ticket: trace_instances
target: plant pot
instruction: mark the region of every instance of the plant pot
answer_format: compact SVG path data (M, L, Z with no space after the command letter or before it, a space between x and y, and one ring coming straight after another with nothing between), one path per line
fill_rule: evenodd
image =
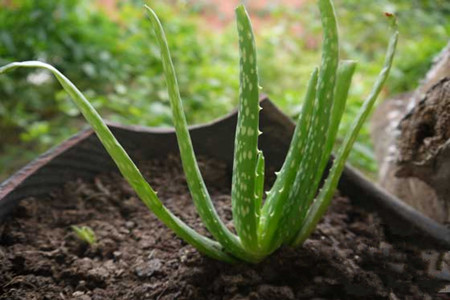
M85 183L94 180L101 174L119 172L91 129L86 129L34 160L0 185L0 220L5 223L12 222L8 216L18 214L13 213L21 200L29 197L40 198L47 197L56 189L60 188L69 182L76 182L81 178ZM350 198L352 206L359 210L364 209L380 218L387 240L392 242L395 248L410 247L446 251L450 250L450 230L421 214L367 180L358 172L347 165L340 181L339 187L340 193ZM258 271L265 272L275 265L281 270L293 271L280 266L287 258L296 259L298 252L285 249L259 266L229 266L200 257L203 266L193 265L194 272L199 272L195 277L208 281L211 274L222 278L223 286L215 288L228 295L233 291L223 291L224 286L234 286L237 299L245 292L248 297L271 299L302 299L301 293L289 287L293 282L284 283L279 279L275 279L269 284L259 284L256 291L241 286L235 282L231 284L224 279L230 276L237 280L234 272L257 275ZM178 149L174 130L121 125L110 123L109 126L115 136L135 161L152 160L165 160L168 153L177 153ZM294 123L266 98L262 98L261 103L260 129L264 133L260 137L260 146L266 158L266 172L269 174L281 167L294 129ZM191 127L190 131L196 154L222 162L229 175L232 165L234 135L237 117L235 111L222 119L203 125ZM171 262L152 259L151 248L141 262L145 267L136 266L136 274L147 274L146 292L142 294L133 294L136 299L145 295L152 299L169 295L155 278L161 265L165 266ZM70 278L85 283L74 283L73 288L69 290L73 297L92 297L93 288L86 285L86 281L93 278L98 281L98 269L91 266L97 273L85 279ZM101 244L95 249L88 249L84 245L80 253L93 259L98 256L110 259L113 262L120 261L120 255L113 251L104 253L106 246ZM12 261L12 269L21 267L20 276L33 275L51 276L47 272L54 275L54 271L48 271L31 272L25 261ZM336 288L347 290L349 294L339 296L346 298L365 296L364 291L353 282L346 286ZM449 279L445 270L428 270L429 282ZM197 286L193 283L188 283L178 295L182 298L190 294L185 290ZM200 299L206 295L199 294L199 289L192 289L192 299ZM180 254L181 260L185 259L189 260L189 255L199 256L192 248L183 246L190 251L187 258ZM3 287L3 293L18 285L15 281ZM3 238L0 246L11 247L11 239ZM171 287L166 287L172 297L178 298ZM67 280L63 272L58 275L59 280ZM107 289L101 281L98 289ZM152 290L159 291L160 295L152 295ZM322 277L316 274L314 278L320 281ZM327 282L315 283L326 286ZM328 283L329 287L335 287L332 283ZM396 272L394 267L390 272Z

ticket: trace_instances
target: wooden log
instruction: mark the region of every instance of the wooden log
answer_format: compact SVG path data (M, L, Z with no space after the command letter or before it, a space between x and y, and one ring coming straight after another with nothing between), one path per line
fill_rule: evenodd
M394 97L381 104L373 114L371 125L371 131L375 146L375 152L379 165L379 184L387 190L426 215L441 223L450 223L450 195L449 190L445 188L450 182L450 158L449 154L450 106L450 94L449 90L450 74L450 43L436 59L432 67L416 91Z
M397 141L398 151L398 158L396 163L398 167L396 174L399 177L414 177L419 179L426 183L434 190L437 200L436 204L439 211L440 216L444 222L450 222L450 77L445 77L435 85L431 87L424 97L400 122L399 127L401 133Z

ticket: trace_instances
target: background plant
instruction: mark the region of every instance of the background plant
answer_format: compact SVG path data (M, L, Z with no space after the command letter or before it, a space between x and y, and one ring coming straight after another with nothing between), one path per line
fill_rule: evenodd
M243 5L237 6L236 15L239 40L240 68L239 106L235 140L232 188L233 219L237 234L233 234L220 219L213 205L197 164L182 104L176 74L163 28L156 14L148 7L149 16L160 48L163 67L181 159L188 186L199 216L216 241L210 239L194 231L165 207L92 105L78 89L59 71L51 65L37 61L15 62L0 68L0 74L21 67L42 69L50 71L70 96L84 117L89 123L125 178L145 204L170 228L179 236L203 253L216 259L231 262L237 259L252 263L259 262L283 244L297 246L309 236L329 205L348 156L359 132L386 80L393 62L398 35L395 31L390 41L383 67L368 97L365 101L337 154L324 185L315 196L321 177L329 158L343 112L355 66L354 61L340 61L339 42L335 12L331 0L319 0L320 16L324 34L320 67L312 73L308 86L304 104L284 163L271 190L267 194L263 205L264 177L264 155L258 148L259 124L259 75L255 42L251 22ZM386 14L389 18L394 19L392 14ZM392 24L396 30L395 19Z

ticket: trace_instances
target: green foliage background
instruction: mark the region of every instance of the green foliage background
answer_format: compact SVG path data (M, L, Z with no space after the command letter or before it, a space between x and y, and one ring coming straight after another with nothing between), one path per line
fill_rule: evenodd
M93 0L0 0L0 65L15 61L37 59L53 64L71 79L87 96L107 119L118 122L151 126L171 126L170 111L156 40L152 34L141 1L122 1L115 17L108 16ZM399 16L400 42L395 63L383 97L414 89L431 64L433 58L448 42L450 34L450 3L445 0L359 0L335 0L339 20L343 58L357 59L359 63L340 134L347 130L381 66L387 43L387 23L382 16L384 11L394 12ZM233 23L220 32L210 27L201 16L207 5L203 1L174 1L169 4L165 1L153 1L149 3L158 13L165 27L174 60L187 117L190 124L209 121L228 112L236 106L238 97L238 59L237 36ZM19 71L0 77L0 178L4 178L33 157L85 126L68 97L48 74L40 72ZM300 110L302 98L310 72L319 62L321 33L318 12L314 1L308 1L299 10L276 5L250 13L260 17L270 16L271 21L257 31L258 60L263 91L288 114L294 117ZM367 125L359 137L350 161L370 174L376 170Z

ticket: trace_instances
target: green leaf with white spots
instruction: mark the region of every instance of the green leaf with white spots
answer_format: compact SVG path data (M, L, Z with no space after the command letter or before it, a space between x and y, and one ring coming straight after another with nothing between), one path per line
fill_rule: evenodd
M299 246L308 238L329 206L340 177L345 166L345 162L348 156L360 130L364 122L367 118L389 74L393 61L398 39L398 31L395 23L395 19L393 19L394 33L390 40L384 64L382 69L369 96L365 101L357 117L336 156L328 177L323 186L316 199L309 209L306 218L302 223L299 231L292 243L293 246ZM392 19L395 16L389 15Z
M265 168L265 160L262 151L258 151L258 158L256 167L255 188L255 210L257 214L258 220L259 222L260 210L261 212L262 201L264 190Z
M144 178L126 152L113 135L98 113L80 91L76 88L74 84L55 68L53 66L37 61L28 61L26 62L18 62L12 63L0 68L0 74L22 67L27 68L39 68L47 70L53 73L53 74L71 98L95 132L103 145L118 167L121 173L149 209L153 211L158 218L167 226L188 243L194 246L201 252L216 259L230 262L234 262L233 258L222 250L222 246L218 243L197 233L164 207L153 190Z
M278 174L275 182L268 194L264 205L261 214L259 229L260 245L261 251L269 253L276 248L276 242L273 242L274 235L277 231L282 212L282 208L286 200L295 178L307 140L307 134L311 125L312 115L316 94L316 89L318 77L318 69L316 68L312 74L307 86L303 107L301 113L298 118L287 155L284 163Z
M172 62L168 45L162 26L157 16L152 9L146 6L155 33L160 47L163 67L168 88L170 102L172 110L173 120L180 152L181 160L190 192L199 215L203 222L214 238L222 244L224 248L235 256L243 260L253 262L256 256L244 250L238 237L231 233L219 217L215 209L205 185L197 163L188 128L183 108L174 67Z
M287 200L283 207L283 212L279 226L278 236L285 241L291 239L296 231L292 231L300 225L298 216L303 210L317 188L314 184L322 174L323 170L319 170L320 165L323 158L331 116L339 57L339 47L336 17L333 5L330 0L319 0L319 6L324 33L323 36L322 56L317 88L317 98L314 106L312 123L309 131L307 144L293 185Z
M356 67L356 61L345 60L340 62L337 73L337 77L334 100L331 115L330 123L324 154L319 170L324 169L328 161L332 151L334 145L341 120L345 109L346 103L352 80Z
M255 43L251 23L248 15L243 5L236 7L236 16L239 39L240 61L240 86L238 116L237 127L235 141L233 173L232 184L232 206L233 218L236 230L245 248L251 251L258 251L258 237L257 233L259 212L256 209L256 203L259 203L255 199L255 185L256 169L258 153L259 117L259 86Z
M356 62L352 61L344 61L339 64L337 75L336 85L334 93L334 99L330 117L330 124L327 133L325 145L321 161L318 167L313 181L308 185L312 188L308 189L309 194L303 194L304 199L299 212L293 211L288 217L287 222L291 222L292 226L288 235L289 238L294 236L299 230L296 226L300 226L301 222L304 218L309 207L314 198L317 189L321 180L323 172L330 157L344 110L351 82L356 66Z

